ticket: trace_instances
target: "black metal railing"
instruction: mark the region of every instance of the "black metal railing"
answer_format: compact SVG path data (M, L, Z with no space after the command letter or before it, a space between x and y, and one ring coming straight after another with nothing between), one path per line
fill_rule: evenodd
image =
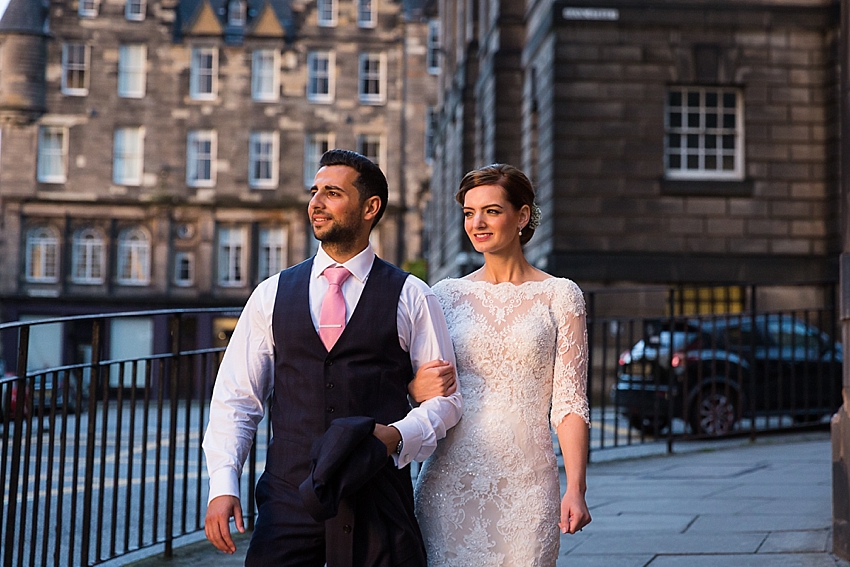
M0 324L0 338L6 346L7 375L0 379L0 485L4 490L4 505L0 525L0 556L5 567L48 566L88 567L151 546L163 546L166 557L171 555L175 539L202 530L208 492L208 481L201 446L213 383L228 334L212 320L238 316L238 309L165 310L81 316ZM588 376L592 421L591 452L655 442L671 450L676 439L755 434L818 425L841 404L841 355L834 307L756 311L757 290L751 287L746 304L723 314L681 315L676 290L656 290L655 311L616 317L601 291L587 293L589 353ZM261 425L243 474L242 500L249 529L255 517L253 489L264 462L271 433L268 418ZM144 355L116 356L116 345L134 337L115 336L117 322L146 317L153 329L152 346ZM62 363L39 369L34 363L36 349L44 349L42 329L64 324L58 344L49 345L63 353ZM9 344L18 346L14 357L10 356Z

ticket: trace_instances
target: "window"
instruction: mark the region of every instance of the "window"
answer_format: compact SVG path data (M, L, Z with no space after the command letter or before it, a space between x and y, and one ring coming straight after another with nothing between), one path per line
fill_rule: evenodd
M90 48L86 44L80 43L64 43L62 51L62 68L61 87L63 94L74 96L84 96L88 94L88 90L89 72L88 73Z
M150 242L146 233L139 228L133 228L126 229L120 233L118 241L118 283L124 285L147 285L150 281Z
M214 100L217 95L218 63L218 52L217 48L211 47L196 47L192 49L192 54L190 74L190 95L192 99L199 100Z
M240 27L245 25L246 13L245 4L244 0L230 0L228 4L227 24L230 26Z
M99 3L98 0L79 0L78 11L78 16L87 18L92 17L96 17L98 14Z
M307 96L309 101L314 102L332 102L334 97L334 84L333 70L335 57L333 52L321 51L308 52L307 65L308 70L307 91Z
M217 138L215 131L207 130L191 131L188 136L187 151L187 184L196 187L208 187L215 185L215 166Z
M75 231L72 242L72 281L79 284L102 284L104 280L105 254L105 247L103 235L99 230L88 228Z
M306 136L305 145L304 174L305 187L309 188L312 187L314 178L319 168L319 162L322 155L332 147L333 140L332 135L326 134L310 134Z
M333 27L337 25L337 0L317 0L317 13L318 25L322 27Z
M144 148L144 129L137 127L132 128L123 128L115 131L113 157L113 182L120 185L140 185L142 180Z
M385 83L386 69L386 59L383 53L361 53L359 60L359 98L361 103L374 104L380 104L384 102L386 91Z
M243 228L220 228L219 233L218 259L219 269L219 275L218 279L219 285L226 287L240 287L245 285L247 255L246 251L247 237L247 230Z
M366 28L372 28L376 26L377 20L375 6L377 0L357 0L357 22L359 27Z
M252 188L275 188L278 184L278 158L279 136L277 132L255 132L250 135L249 146L249 183Z
M665 119L666 134L665 141L665 172L668 179L743 179L743 106L741 93L738 89L723 88L675 87L668 91Z
M126 0L125 9L125 17L127 20L138 21L142 21L145 19L146 5L146 0Z
M194 254L191 252L175 252L174 281L175 285L183 287L187 287L193 285L194 281Z
M434 149L437 114L433 106L429 106L426 108L425 141L425 160L430 163L434 157Z
M430 20L428 26L426 63L429 73L434 74L439 73L440 67L440 55L441 51L440 38L440 20Z
M252 58L252 99L260 101L276 101L279 97L279 52L275 49L264 49L253 51Z
M27 281L35 283L54 283L58 282L59 264L59 234L57 230L51 227L42 226L30 229L26 236L26 263L25 272Z
M140 98L144 97L146 89L146 46L142 44L134 44L132 45L121 45L119 51L118 80L118 95L127 98Z
M45 183L64 183L66 179L68 144L68 131L65 127L41 126L39 132L37 175L38 181Z
M258 271L259 280L263 280L279 272L286 266L287 234L283 228L261 228L259 234L259 248Z
M357 135L357 152L366 157L380 167L383 163L382 154L383 147L381 135L369 134Z

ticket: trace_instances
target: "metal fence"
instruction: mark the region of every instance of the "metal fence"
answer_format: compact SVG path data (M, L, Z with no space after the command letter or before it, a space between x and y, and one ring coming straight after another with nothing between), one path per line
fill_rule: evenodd
M0 554L4 566L92 566L143 548L164 544L166 557L171 555L174 539L203 529L208 487L201 445L212 386L224 347L186 348L183 334L205 332L186 324L197 317L238 312L232 309L203 309L104 314L0 325L0 335L14 333L18 347L14 366L0 381L0 484L4 489L4 509L0 522ZM759 433L816 425L841 404L841 349L835 344L836 322L834 308L758 312L752 300L747 310L721 315L675 316L676 290L667 290L670 310L650 316L617 317L595 313L601 298L588 293L589 379L592 418L591 451L648 443L666 443L668 449L680 438ZM44 369L32 369L28 362L33 328L58 323L90 326L91 360ZM159 351L143 357L119 358L104 356L112 322L138 316L154 317L167 337ZM267 418L261 425L242 478L242 500L249 528L254 527L254 488L271 434Z

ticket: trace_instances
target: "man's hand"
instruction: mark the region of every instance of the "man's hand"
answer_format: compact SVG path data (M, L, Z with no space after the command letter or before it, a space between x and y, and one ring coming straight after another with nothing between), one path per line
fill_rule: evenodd
M395 427L377 424L375 426L374 434L380 441L386 445L387 449L387 455L390 456L395 452L399 442L402 438L400 432Z
M418 404L438 396L449 396L457 390L457 385L454 366L450 362L438 359L424 364L419 368L414 379L408 385L408 391L410 395Z
M209 502L205 520L205 533L207 538L216 548L225 553L232 554L237 550L230 534L229 521L232 516L235 520L235 526L241 534L245 532L240 500L236 497L231 495L224 495L215 498Z

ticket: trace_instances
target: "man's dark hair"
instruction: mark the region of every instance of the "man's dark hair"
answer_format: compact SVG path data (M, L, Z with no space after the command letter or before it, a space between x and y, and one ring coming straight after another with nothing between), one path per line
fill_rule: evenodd
M319 167L332 166L347 166L358 172L358 176L354 182L360 196L361 203L371 196L378 196L382 202L372 225L374 227L383 215L388 203L388 184L386 178L380 168L373 162L364 156L354 151L342 149L331 149L323 154L319 163Z

